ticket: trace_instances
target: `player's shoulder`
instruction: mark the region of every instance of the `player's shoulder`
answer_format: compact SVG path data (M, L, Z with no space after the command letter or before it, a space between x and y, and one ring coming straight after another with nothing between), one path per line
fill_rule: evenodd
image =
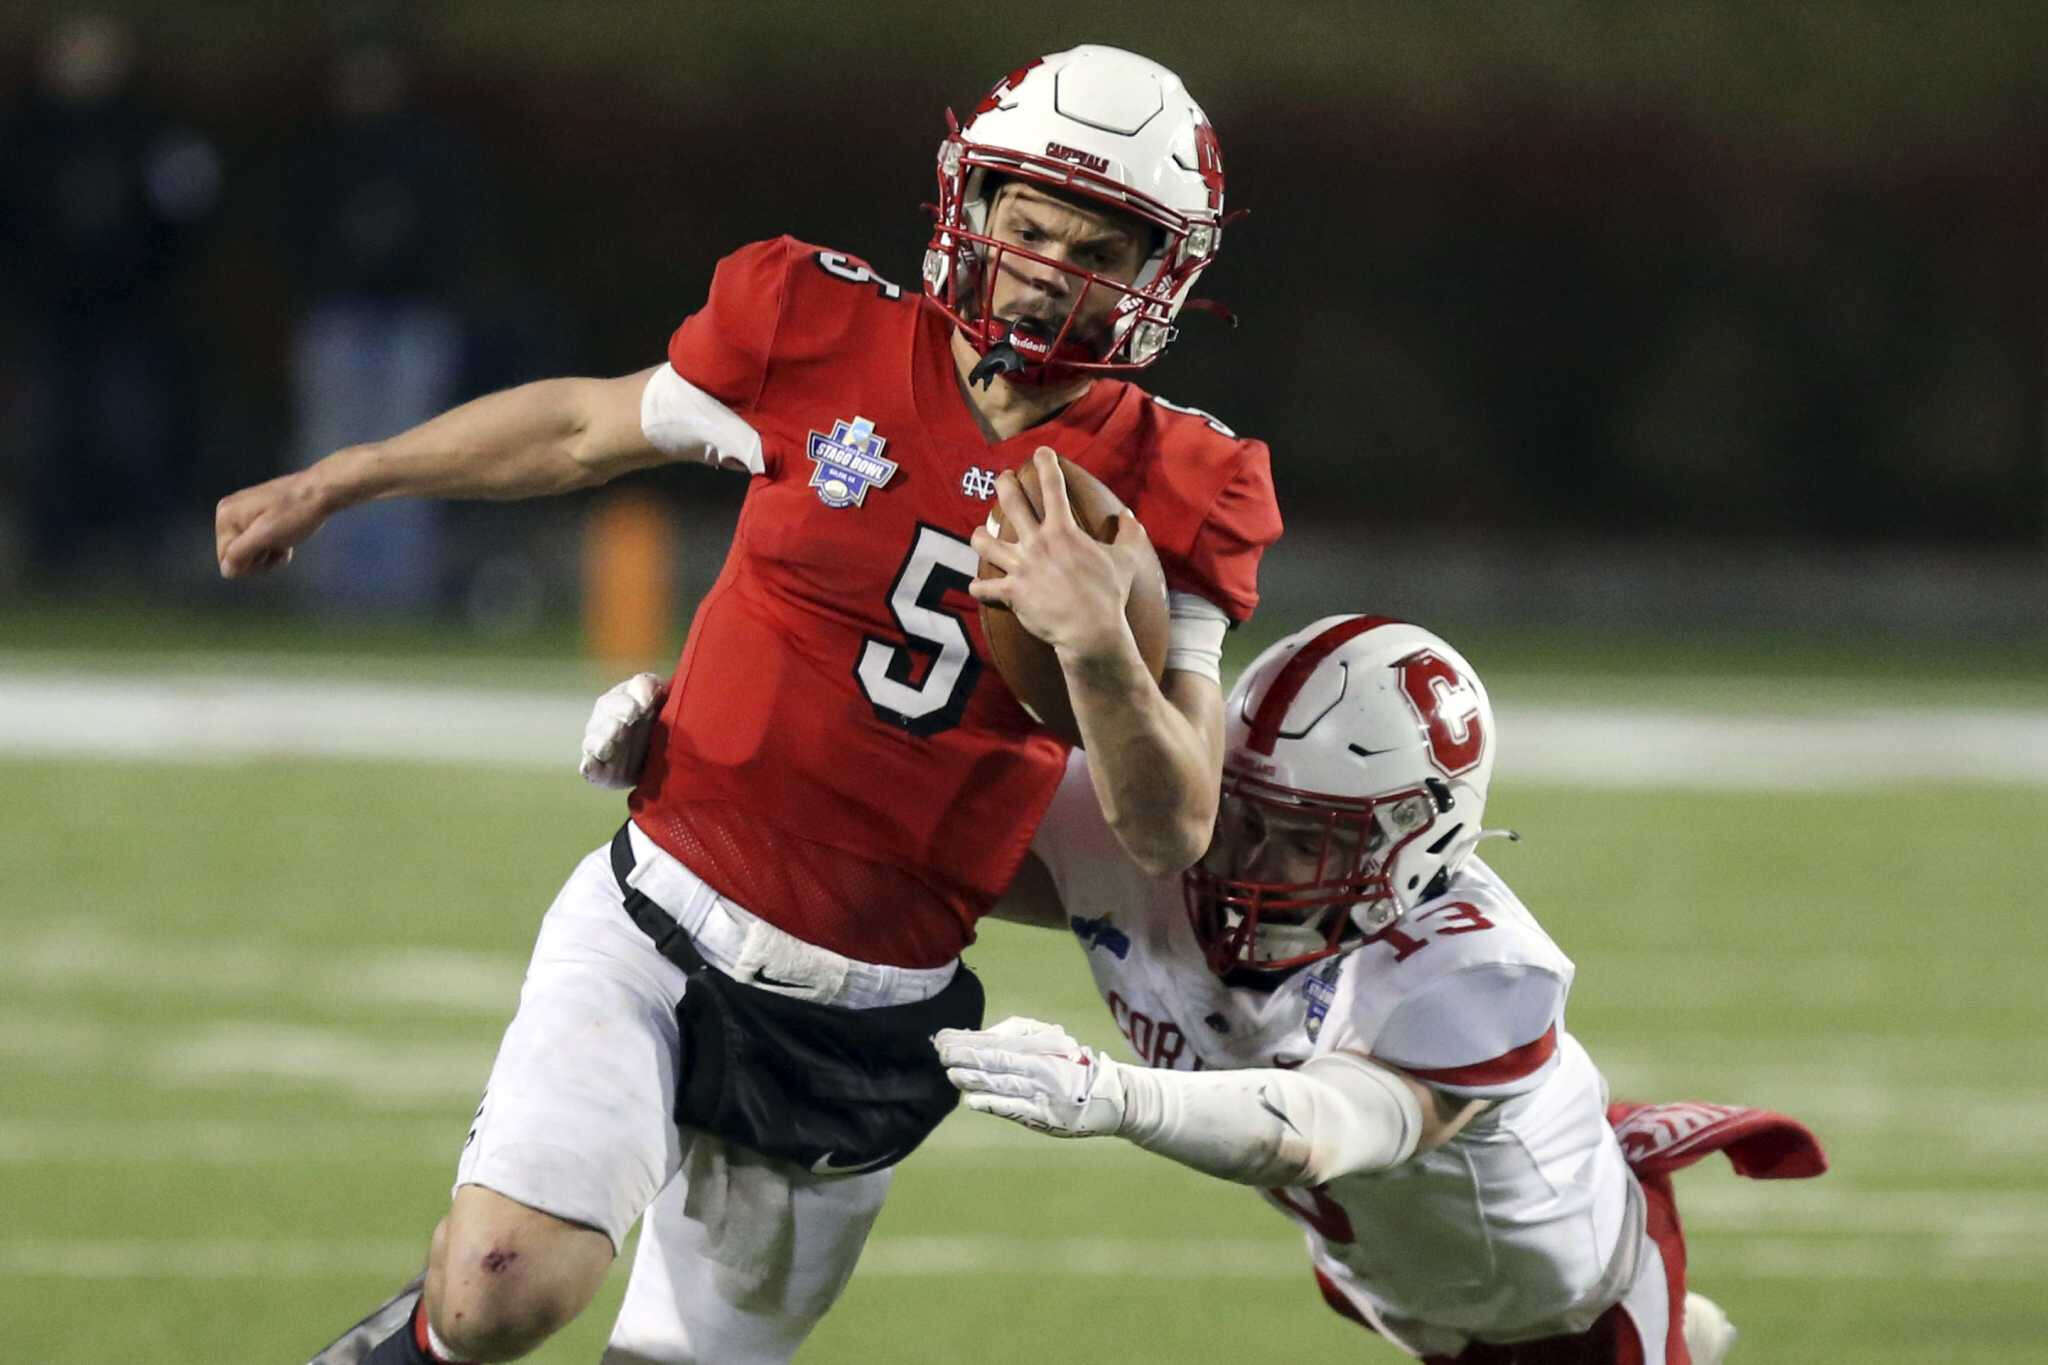
M1347 954L1338 992L1346 1036L1343 1043L1442 1089L1496 1098L1534 1088L1553 1067L1574 966L1505 883L1475 859L1442 895L1414 907L1397 922Z
M1130 385L1124 401L1135 413L1123 444L1145 468L1134 507L1167 568L1169 585L1204 595L1242 621L1256 605L1255 567L1262 550L1281 535L1282 524L1272 478L1270 454L1265 442L1239 434L1218 417Z
M1131 384L1128 391L1138 401L1137 416L1138 436L1166 456L1178 459L1196 468L1232 469L1247 461L1269 462L1269 455L1264 441L1240 433L1219 416L1195 406L1187 405Z
M873 278L872 267L858 255L786 234L744 243L723 256L718 264L721 270L729 266L742 273L791 275L801 266L825 275L837 269L841 281L847 283L865 282L861 277Z
M805 245L785 235L742 244L719 258L713 272L712 295L714 302L742 293L751 296L765 291L779 295L798 251Z
M1467 969L1488 964L1537 966L1569 980L1574 970L1569 959L1507 882L1478 857L1469 858L1442 893L1415 906L1398 922L1412 934L1424 933L1449 951L1437 953L1431 967Z
M720 260L714 277L713 300L729 308L774 309L782 336L837 335L853 327L873 326L879 312L914 308L914 296L881 275L859 255L785 235L744 244Z
M866 308L875 304L910 304L920 295L884 277L864 257L845 250L785 235L741 249L745 251L759 250L786 276L791 295L818 300L846 309Z

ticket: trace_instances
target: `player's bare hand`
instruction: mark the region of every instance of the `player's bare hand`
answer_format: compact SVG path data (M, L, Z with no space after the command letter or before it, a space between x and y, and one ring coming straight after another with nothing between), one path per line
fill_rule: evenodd
M962 1092L965 1105L1062 1138L1116 1135L1126 1110L1121 1064L1084 1046L1058 1026L1023 1017L1011 1017L986 1030L940 1030L932 1039L950 1082Z
M580 775L593 785L610 789L626 789L637 785L639 771L644 762L654 719L667 695L668 681L653 673L640 673L613 687L597 699L583 734Z
M294 547L308 539L331 513L316 479L307 471L282 476L234 493L218 502L216 513L216 549L221 575L231 579L280 567L290 561Z
M1007 471L997 480L996 496L1008 526L1017 534L1016 542L1001 541L984 526L973 533L970 544L988 562L1003 571L1003 576L974 580L968 591L979 600L998 604L1015 612L1025 629L1067 657L1086 661L1123 651L1128 633L1124 611L1143 556L1137 551L1145 534L1132 515L1119 516L1117 540L1107 546L1093 539L1074 518L1056 453L1042 446L1033 454L1045 509L1036 514L1015 476Z

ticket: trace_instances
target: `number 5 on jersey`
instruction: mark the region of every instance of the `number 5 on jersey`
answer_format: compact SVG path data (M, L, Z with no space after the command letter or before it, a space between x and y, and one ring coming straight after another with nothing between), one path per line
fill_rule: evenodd
M965 591L978 569L979 557L968 543L930 525L921 524L889 592L889 610L906 637L900 643L866 635L854 672L861 689L880 718L923 738L957 725L982 668L959 613L941 604L947 591ZM919 659L926 662L922 681L912 680Z

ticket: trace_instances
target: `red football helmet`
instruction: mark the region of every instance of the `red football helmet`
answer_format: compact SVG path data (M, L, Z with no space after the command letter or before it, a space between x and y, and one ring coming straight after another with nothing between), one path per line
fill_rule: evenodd
M1083 46L1035 60L1000 80L961 127L948 112L949 134L939 147L936 222L922 268L923 287L981 355L1006 344L1026 372L1048 368L1064 372L1107 372L1143 368L1157 358L1175 334L1174 321L1221 242L1224 178L1219 144L1205 116L1173 72L1140 56L1106 46ZM992 181L1021 179L1066 196L1080 196L1138 220L1154 230L1155 246L1135 278L1127 284L989 236ZM993 315L990 304L1001 259L1007 253L1060 270L1078 282L1074 303L1058 333L1050 337ZM1087 341L1070 335L1084 299L1095 289L1116 295L1106 335Z
M1243 970L1282 974L1330 955L1361 936L1379 932L1441 887L1477 846L1493 760L1496 731L1486 691L1468 663L1449 644L1422 628L1382 616L1328 617L1270 647L1242 674L1226 703L1225 764L1216 833L1208 851L1183 879L1190 920L1210 966L1220 976Z

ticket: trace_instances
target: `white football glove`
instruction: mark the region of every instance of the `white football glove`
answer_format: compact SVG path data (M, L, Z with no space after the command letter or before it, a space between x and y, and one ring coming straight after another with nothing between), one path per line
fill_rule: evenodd
M645 755L653 716L659 711L667 690L667 681L654 673L640 673L608 690L596 700L582 740L580 772L584 780L602 788L621 789L635 787Z
M1011 1017L985 1031L941 1030L932 1039L950 1080L962 1093L968 1108L1003 1117L1054 1136L1070 1138L1117 1135L1125 1115L1123 1065L1084 1046L1057 1026L1022 1017Z

